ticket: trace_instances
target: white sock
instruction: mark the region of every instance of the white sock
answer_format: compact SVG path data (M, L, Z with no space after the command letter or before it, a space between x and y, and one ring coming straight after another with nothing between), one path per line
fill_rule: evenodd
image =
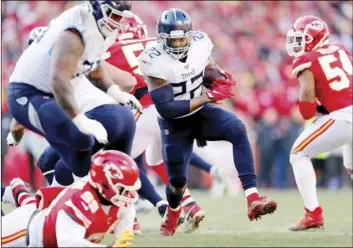
M58 183L54 175L52 183L50 186L53 187L64 187L66 186L59 184L61 183Z
M212 166L210 170L210 174L212 177L216 177L216 173L217 167L213 166Z
M254 193L258 193L257 188L253 187L254 188L250 188L246 190L245 191L245 196L247 197L252 194Z
M309 157L304 155L292 154L290 158L295 178L298 189L302 197L305 206L308 210L312 211L319 206L316 189L316 177L315 172L313 166Z
M83 176L85 177L81 177L74 175L72 172L72 174L74 181L77 181L82 179L88 176L89 175Z

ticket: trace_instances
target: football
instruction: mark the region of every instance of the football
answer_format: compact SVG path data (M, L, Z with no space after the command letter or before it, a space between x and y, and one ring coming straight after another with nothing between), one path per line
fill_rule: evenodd
M206 88L210 88L210 87L214 80L221 78L225 78L224 77L220 69L216 66L211 66L213 67L207 67L205 70L203 80L203 84Z

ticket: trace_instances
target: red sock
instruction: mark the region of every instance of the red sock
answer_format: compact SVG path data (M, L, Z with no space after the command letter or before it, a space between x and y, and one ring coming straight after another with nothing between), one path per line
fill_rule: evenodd
M150 166L151 169L158 175L165 185L168 185L169 182L165 166L163 162L161 164L157 165Z
M32 204L36 202L35 197L31 195L27 192L23 192L19 193L16 200L19 206L27 205Z

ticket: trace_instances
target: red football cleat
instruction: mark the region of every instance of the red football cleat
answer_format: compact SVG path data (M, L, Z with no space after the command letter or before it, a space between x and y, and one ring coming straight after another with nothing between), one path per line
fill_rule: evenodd
M142 233L140 224L139 223L136 217L135 216L133 227L133 233L136 235L140 235Z
M322 212L323 212L321 207L317 207L315 210L311 211L305 208L305 216L295 223L290 226L289 229L292 231L299 231L306 230L312 228L318 228L323 227L324 223L324 220Z
M179 217L181 212L181 208L179 205L179 209L175 211L173 211L169 205L162 220L162 223L160 229L160 233L164 236L170 236L174 234L178 225Z
M274 201L268 201L265 197L261 197L256 193L255 193L248 196L248 217L251 221L255 219L256 220L261 219L261 215L271 214L275 211L277 207L277 203Z
M201 210L201 209L194 200L192 202L183 207L183 211L185 215L185 219L184 230L185 233L190 233L194 231L199 227L199 223L203 220L205 216L205 212Z

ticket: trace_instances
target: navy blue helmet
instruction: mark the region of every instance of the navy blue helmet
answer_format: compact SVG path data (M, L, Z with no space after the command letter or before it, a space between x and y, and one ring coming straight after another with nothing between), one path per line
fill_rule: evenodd
M93 14L97 22L99 29L103 36L107 37L111 35L116 31L119 33L124 33L129 27L129 18L134 17L131 11L131 1L124 1L104 0L100 1L96 0L92 0L90 3L93 9Z
M180 9L172 8L164 11L161 15L158 21L157 26L157 32L164 49L168 54L177 59L181 59L187 56L189 48L191 44L192 34L192 24L191 19L186 12ZM172 39L186 39L187 41L184 46L180 47L174 47Z

